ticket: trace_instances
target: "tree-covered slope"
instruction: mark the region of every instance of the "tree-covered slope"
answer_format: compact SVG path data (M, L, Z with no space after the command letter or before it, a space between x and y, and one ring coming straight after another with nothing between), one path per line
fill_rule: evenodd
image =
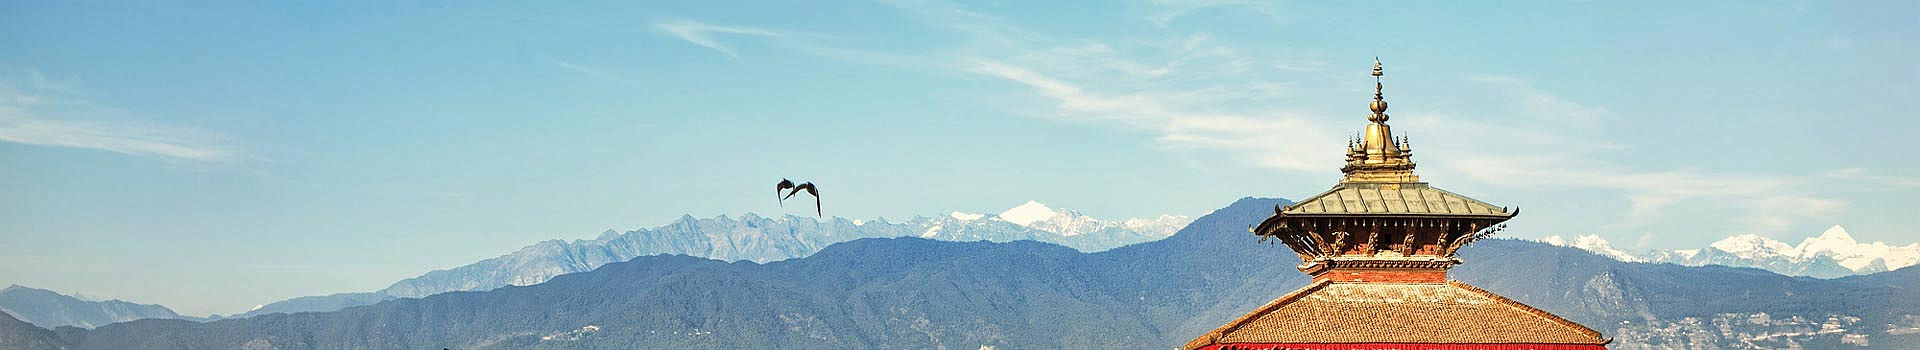
M91 330L64 329L60 337L75 349L567 349L600 348L973 349L982 348L1171 348L1306 283L1284 247L1255 242L1245 226L1267 216L1280 200L1244 199L1198 220L1171 238L1090 254L1042 242L944 242L914 238L862 239L830 246L809 257L770 263L726 262L683 256L650 256L557 277L538 285L394 300L335 312L280 314L205 323L153 320L129 322ZM1862 341L1883 349L1909 346L1912 339L1889 333L1920 314L1914 302L1910 269L1837 280L1786 277L1754 269L1622 263L1575 249L1521 241L1491 240L1469 247L1454 277L1581 322L1619 339L1613 348L1694 347L1849 347Z

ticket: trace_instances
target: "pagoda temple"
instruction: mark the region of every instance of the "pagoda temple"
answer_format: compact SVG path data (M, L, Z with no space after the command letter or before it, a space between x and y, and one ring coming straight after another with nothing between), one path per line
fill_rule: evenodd
M1349 143L1343 179L1327 191L1293 204L1275 208L1275 214L1250 230L1262 240L1273 239L1285 244L1299 259L1298 269L1314 278L1310 285L1285 295L1184 345L1189 350L1288 349L1292 350L1471 349L1599 350L1611 341L1590 328L1465 283L1446 279L1450 268L1463 262L1455 254L1467 244L1493 235L1520 212L1441 189L1419 180L1408 141L1392 134L1380 80L1383 72L1377 58L1372 73L1377 82L1365 130Z

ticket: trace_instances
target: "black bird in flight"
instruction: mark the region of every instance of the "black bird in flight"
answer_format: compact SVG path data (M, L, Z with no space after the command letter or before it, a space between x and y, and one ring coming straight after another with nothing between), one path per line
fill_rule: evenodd
M802 191L806 192L815 198L816 202L816 216L823 216L818 191L816 186L810 182L802 183L794 185L790 182L783 179L782 183L776 186L781 187L791 186L792 190L785 195L781 200L788 199Z
M789 189L795 188L796 186L793 182L787 179L783 178L776 186L776 198L783 208L784 198L782 197L782 193Z

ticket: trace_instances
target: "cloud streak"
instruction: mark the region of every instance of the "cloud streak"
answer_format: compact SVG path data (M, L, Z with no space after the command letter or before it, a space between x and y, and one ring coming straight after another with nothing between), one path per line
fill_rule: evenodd
M1902 188L1920 188L1920 177L1894 176L1868 173L1865 169L1859 168L1847 168L1825 172L1821 174L1824 177L1832 179L1864 181L1879 185Z
M100 150L137 156L208 162L235 160L240 153L223 145L224 135L198 129L170 126L104 117L123 113L86 102L26 93L7 85L0 85L0 141L41 146Z
M1314 62L1293 62L1265 57L1268 53L1249 54L1203 34L1169 34L1115 41L1084 41L1049 36L1013 22L947 2L899 0L887 2L930 26L963 35L964 47L947 55L961 58L952 66L964 72L1013 82L1028 89L1048 103L1044 106L1013 107L1017 111L1054 120L1118 126L1152 133L1153 146L1172 151L1226 155L1238 163L1269 169L1320 171L1339 161L1339 133L1324 128L1311 113L1285 108L1268 108L1276 96L1288 94L1288 83L1267 79L1267 74L1320 65Z
M1620 221L1608 226L1614 229L1642 228L1666 217L1666 210L1686 202L1701 207L1726 207L1745 212L1735 218L1751 228L1771 230L1787 228L1795 219L1818 217L1834 213L1848 205L1843 201L1796 192L1805 183L1804 179L1788 176L1709 172L1682 170L1646 170L1634 169L1580 155L1549 155L1533 154L1501 155L1482 152L1451 152L1464 154L1449 158L1444 162L1449 168L1480 182L1523 188L1579 188L1607 190L1619 194L1628 206Z
M688 42L739 58L734 49L715 39L717 34L766 37L773 43L802 53L849 61L948 70L1010 82L1032 93L1043 105L1010 105L1011 111L1060 121L1147 131L1155 147L1187 154L1224 155L1237 165L1304 173L1322 173L1341 163L1343 138L1356 126L1356 117L1326 117L1288 102L1300 79L1337 79L1321 72L1326 65L1315 52L1222 43L1205 32L1182 34L1170 25L1183 17L1222 8L1253 9L1282 23L1286 20L1274 6L1236 1L1160 4L1144 21L1166 30L1143 37L1091 40L1048 35L1006 19L939 0L882 0L930 28L960 35L958 42L933 52L873 51L756 28L718 26L690 21L662 22L655 26ZM1426 171L1453 172L1486 184L1549 191L1566 188L1618 197L1626 208L1611 229L1640 230L1672 218L1671 209L1732 211L1726 218L1755 229L1782 229L1801 219L1824 217L1844 209L1850 203L1804 189L1821 178L1810 175L1733 173L1695 169L1653 169L1606 161L1632 148L1606 135L1611 112L1605 107L1579 103L1519 77L1483 75L1465 77L1505 96L1505 102L1458 113L1475 118L1461 118L1428 111L1394 119L1397 126L1425 135L1448 135L1449 144L1415 148L1442 169ZM1847 171L1825 174L1825 178L1865 180L1901 187L1920 186L1915 179Z
M1222 44L1203 32L1172 39L1065 43L983 14L916 2L909 12L955 14L930 20L973 22L935 24L982 37L972 42L1012 43L997 55L976 54L961 67L968 72L1018 83L1051 103L1045 108L1026 112L1060 120L1114 125L1153 132L1153 144L1166 149L1229 155L1239 162L1273 170L1320 172L1341 163L1341 136L1353 130L1327 127L1345 119L1322 117L1296 108L1264 108L1288 97L1288 81L1301 72L1315 72L1324 64L1284 52L1260 51ZM1733 224L1761 230L1784 230L1797 220L1822 217L1843 210L1849 202L1806 192L1809 176L1734 173L1687 169L1649 169L1607 162L1608 156L1632 148L1604 136L1609 109L1575 102L1516 77L1473 76L1467 80L1483 83L1507 98L1504 111L1476 110L1469 114L1492 118L1395 118L1404 130L1443 135L1456 142L1437 151L1415 147L1442 166L1484 183L1533 189L1574 188L1619 196L1627 208L1612 229L1641 229L1671 217L1669 210L1685 204L1689 209L1731 210ZM1227 1L1197 4L1169 4L1147 20L1163 27L1179 17L1212 7L1245 7L1241 2ZM1893 184L1911 183L1907 179L1847 173L1841 175Z
M595 67L587 66L561 60L554 59L550 59L549 63L561 68L588 76L607 80L629 85L643 85L642 83L623 75L611 72Z
M1480 76L1469 79L1492 85L1512 99L1508 102L1524 115L1495 120L1445 116L1446 123L1428 119L1416 125L1418 129L1477 141L1475 146L1424 153L1443 160L1438 164L1483 183L1526 188L1576 188L1604 190L1619 195L1628 205L1620 220L1608 228L1633 229L1646 227L1666 216L1666 211L1684 203L1696 207L1729 209L1745 213L1733 216L1736 224L1759 230L1787 229L1795 220L1829 215L1847 207L1848 202L1802 192L1813 179L1809 176L1758 174L1719 171L1643 169L1604 160L1603 154L1625 150L1630 146L1611 141L1596 140L1563 132L1573 130L1596 130L1605 124L1608 112L1605 108L1583 105L1535 87L1525 80L1511 77Z
M722 26L687 20L676 20L653 23L655 27L687 42L720 52L735 60L741 60L740 55L732 48L719 42L713 35L717 34L723 34L766 37L782 37L786 34L774 31L752 28Z
M1152 0L1153 4L1158 6L1161 10L1148 16L1146 20L1161 28L1169 28L1173 21L1193 13L1204 10L1226 8L1258 14L1269 18L1277 22L1284 21L1285 17L1278 7L1280 3L1268 1L1226 0Z
M1606 109L1574 103L1537 88L1528 81L1513 77L1495 76L1477 76L1470 79L1489 84L1511 97L1521 110L1538 120L1562 121L1569 122L1581 127L1591 127L1600 123L1600 117L1607 113Z
M970 66L971 72L1003 79L1024 85L1052 102L1052 109L1040 111L1041 115L1068 121L1110 123L1130 128L1155 132L1154 144L1163 148L1232 154L1265 168L1308 171L1323 170L1338 159L1335 147L1296 147L1300 145L1333 145L1337 142L1330 131L1300 114L1280 111L1254 112L1220 112L1191 107L1198 102L1218 98L1204 93L1146 90L1124 93L1090 91L1087 87L1111 82L1091 83L1071 82L1030 68L992 60L979 60Z

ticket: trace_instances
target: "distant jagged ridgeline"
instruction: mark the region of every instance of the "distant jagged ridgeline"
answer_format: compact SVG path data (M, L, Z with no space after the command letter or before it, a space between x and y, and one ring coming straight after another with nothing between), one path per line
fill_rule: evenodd
M1171 348L1272 300L1274 292L1296 289L1311 283L1280 247L1252 243L1245 224L1269 216L1281 200L1245 199L1200 218L1172 237L1089 254L1041 242L948 242L911 238L865 239L831 245L810 256L776 263L733 263L675 255L649 256L559 277L538 285L398 300L343 311L264 316L206 324L178 321L148 320L55 336L69 350L274 347L284 349L351 348L771 348L794 349L910 348ZM1674 344L1702 344L1724 347L1840 344L1844 336L1867 336L1875 347L1912 348L1913 336L1889 335L1889 326L1918 327L1902 315L1920 315L1920 305L1906 295L1920 286L1920 268L1835 280L1792 278L1749 269L1623 263L1575 249L1514 240L1489 239L1459 253L1468 263L1450 273L1464 282L1581 323L1612 325L1613 347L1656 347ZM1842 332L1807 334L1830 321ZM0 335L32 330L0 324ZM1747 322L1762 313L1768 322Z

